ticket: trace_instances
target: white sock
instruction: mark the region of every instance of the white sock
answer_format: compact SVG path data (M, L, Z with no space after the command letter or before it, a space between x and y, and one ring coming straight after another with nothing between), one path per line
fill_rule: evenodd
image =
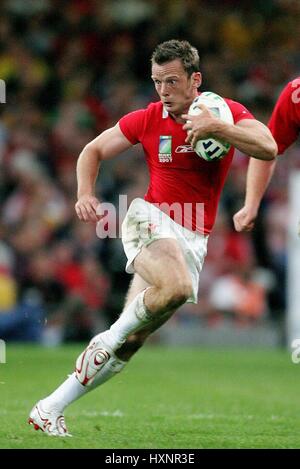
M139 293L121 314L120 316L110 328L110 329L98 335L104 340L104 342L112 351L116 350L126 341L127 337L137 331L147 323L153 321L153 316L147 310L144 303L144 296L146 289Z
M42 400L42 408L45 410L55 410L61 412L63 412L65 408L73 402L77 400L83 395L112 378L124 368L127 362L121 360L114 356L113 355L104 366L97 374L91 386L84 386L80 384L76 377L75 372L71 375L51 394Z
M86 393L86 387L79 383L74 372L51 394L42 400L42 407L46 410L55 410L61 412L71 403Z

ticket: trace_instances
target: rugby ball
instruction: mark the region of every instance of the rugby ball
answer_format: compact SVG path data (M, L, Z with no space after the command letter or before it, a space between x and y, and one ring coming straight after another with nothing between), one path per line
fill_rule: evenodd
M189 109L188 115L198 115L202 113L202 111L198 106L198 104L204 104L215 116L228 123L233 124L234 122L230 108L224 99L220 96L212 92L207 91L202 93L195 98ZM207 161L215 161L220 159L227 155L230 149L231 144L211 138L202 140L198 140L194 149L198 156Z

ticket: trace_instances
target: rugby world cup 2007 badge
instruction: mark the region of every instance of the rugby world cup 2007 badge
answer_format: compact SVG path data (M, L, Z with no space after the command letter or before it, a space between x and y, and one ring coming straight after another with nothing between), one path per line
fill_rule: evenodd
M160 136L159 139L159 151L158 155L159 159L159 162L172 162L172 136Z

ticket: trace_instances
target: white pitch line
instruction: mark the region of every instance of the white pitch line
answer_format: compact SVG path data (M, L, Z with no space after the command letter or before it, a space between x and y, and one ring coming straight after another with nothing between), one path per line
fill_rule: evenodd
M107 411L103 410L105 411L84 411L79 414L82 415L89 417L124 417L125 415L122 411L118 410L111 412L112 411Z
M186 416L190 419L199 419L208 420L216 419L237 420L248 420L259 419L260 417L258 414L257 416L251 415L245 415L239 414L235 415L221 414L210 414L201 413L197 414L194 414ZM269 415L268 419L273 420L279 420L284 418L284 416L273 415Z

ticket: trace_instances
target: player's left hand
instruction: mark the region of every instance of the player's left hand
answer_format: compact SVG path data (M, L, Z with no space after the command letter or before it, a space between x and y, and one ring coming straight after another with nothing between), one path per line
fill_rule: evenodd
M190 143L195 148L196 142L200 139L205 139L211 137L217 119L211 111L203 104L199 104L198 107L202 112L196 116L192 116L188 114L183 114L181 117L187 121L182 128L187 131L188 134L185 140L186 143Z

